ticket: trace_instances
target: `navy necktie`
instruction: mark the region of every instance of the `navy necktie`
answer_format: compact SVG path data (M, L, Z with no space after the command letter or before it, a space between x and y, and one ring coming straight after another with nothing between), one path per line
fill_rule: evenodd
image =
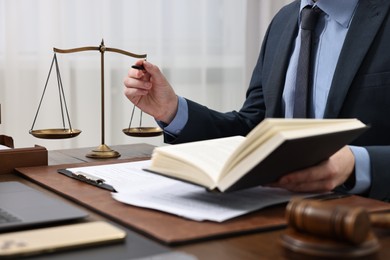
M320 11L318 8L312 8L308 6L301 11L301 44L298 61L297 76L296 84L294 105L293 116L295 118L308 118L308 108L310 91L310 87L312 79L311 70L311 57L312 34L316 26L316 25Z

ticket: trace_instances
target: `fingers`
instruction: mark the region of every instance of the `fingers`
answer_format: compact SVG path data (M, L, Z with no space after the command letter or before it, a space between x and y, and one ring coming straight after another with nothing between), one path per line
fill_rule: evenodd
M133 103L138 103L139 99L143 96L148 95L148 91L146 90L137 89L131 88L125 88L124 93L127 98Z
M125 95L133 104L138 105L139 102L143 96L148 95L150 88L151 90L152 84L149 82L144 82L144 81L128 77L124 79L124 93Z
M280 178L277 182L271 185L275 187L280 187L291 191L298 192L321 192L330 191L337 187L339 183L338 175L339 173L333 170L328 160L323 162L318 165L304 169L299 171L293 172Z
M150 77L147 79L153 83L153 84L162 85L169 85L169 84L162 72L160 71L159 67L149 62L145 61L144 60L143 64L146 73L145 76Z
M152 75L156 76L156 74L161 74L161 73L158 67L155 65L147 61L143 61L143 63L142 64L145 70L146 71Z
M152 86L151 82L140 80L136 78L130 77L126 77L123 82L126 88L132 89L145 90L149 90Z
M345 146L328 159L312 167L293 172L280 178L278 181L269 186L284 188L291 191L302 192L316 192L331 191L346 181L351 174L353 174L355 161L352 153L348 146Z
M152 88L152 84L150 81L150 74L145 71L144 69L139 69L144 67L143 66L144 62L143 60L138 60L135 64L136 68L132 67L128 72L128 76L124 79L124 85L125 87L124 92L125 94L128 98L130 100L134 103L135 97L143 96L148 94L149 90Z
M150 77L162 78L162 74L157 66L151 63L144 60L138 60L132 67L128 72L128 77L136 78L138 79L142 79L145 81L149 81Z
M309 182L305 181L301 182L298 182L294 180L290 182L285 183L277 182L270 185L268 186L275 187L286 189L290 191L297 192L325 192L330 191L337 187L336 183L334 180L330 179L320 179L322 180L317 180Z
M145 81L149 81L150 75L143 69L140 68L144 68L143 65L133 65L128 71L128 75L126 75L130 78L133 78Z
M135 64L131 67L138 70L145 70L143 65L143 61L142 60L138 60L136 63L137 64Z

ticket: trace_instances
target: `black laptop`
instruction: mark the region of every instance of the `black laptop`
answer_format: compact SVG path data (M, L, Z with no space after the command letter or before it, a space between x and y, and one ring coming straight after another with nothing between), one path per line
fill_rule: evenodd
M10 182L0 182L0 232L16 230L31 227L35 227L62 222L69 222L82 219L88 216L88 213L66 202L42 192L34 189L20 182L8 181Z

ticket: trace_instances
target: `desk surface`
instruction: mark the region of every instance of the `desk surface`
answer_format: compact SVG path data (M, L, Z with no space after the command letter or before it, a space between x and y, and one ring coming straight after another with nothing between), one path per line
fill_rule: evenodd
M126 243L131 245L130 250L122 248L123 254L128 253L129 258L141 257L143 253L148 247L158 253L163 253L170 250L186 252L200 259L271 259L275 260L280 259L287 259L285 252L279 243L279 236L283 234L284 230L269 231L211 240L172 247L168 247L151 240L131 230L127 231L131 235ZM49 151L49 163L50 165L96 161L97 160L84 157L92 148L84 148L80 149L74 149ZM113 146L111 147L122 154L119 159L134 158L143 158L149 156L154 147L146 144L137 144L135 145L127 145ZM390 259L390 230L386 231L382 230L375 230L375 233L379 239L381 247L380 251L375 259ZM17 175L9 174L0 176L0 181L15 180L19 180L55 196L57 195L49 191L45 190L41 187L31 183ZM95 255L98 249L86 251L85 257ZM91 212L91 219L104 219L104 217ZM113 161L118 159L110 159L107 162ZM54 259L62 259L57 257Z

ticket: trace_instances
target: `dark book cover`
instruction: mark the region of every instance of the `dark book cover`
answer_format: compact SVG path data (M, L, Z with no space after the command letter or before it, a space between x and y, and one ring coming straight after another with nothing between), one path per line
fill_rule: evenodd
M365 131L368 127L344 131L288 140L285 141L269 155L247 173L243 175L240 179L226 190L226 192L272 183L279 179L280 177L293 171L309 167L327 159L344 146L350 143Z

